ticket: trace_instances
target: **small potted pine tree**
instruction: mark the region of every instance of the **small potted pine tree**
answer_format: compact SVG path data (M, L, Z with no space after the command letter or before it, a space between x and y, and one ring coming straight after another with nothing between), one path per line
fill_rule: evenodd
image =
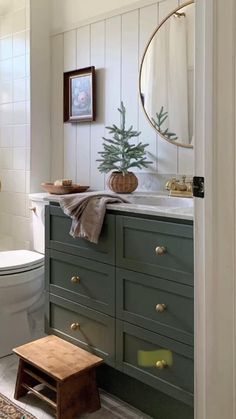
M114 138L107 138L103 137L104 141L103 145L104 151L99 152L101 158L96 160L101 164L97 167L101 173L105 173L112 172L108 180L108 185L111 190L117 193L131 193L138 187L138 180L134 173L128 170L136 167L140 169L144 167L147 168L152 162L147 160L146 153L146 148L149 144L143 144L140 142L137 144L131 144L130 139L140 136L141 132L135 131L132 126L128 129L126 129L126 110L122 101L121 106L118 110L121 115L121 123L119 128L114 124L109 127L105 127Z

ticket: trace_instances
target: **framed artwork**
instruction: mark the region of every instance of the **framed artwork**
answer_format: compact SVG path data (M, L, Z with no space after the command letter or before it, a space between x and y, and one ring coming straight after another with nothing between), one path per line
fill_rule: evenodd
M95 85L95 66L84 68L73 71L64 73L64 122L85 122L94 121L96 116L96 108Z

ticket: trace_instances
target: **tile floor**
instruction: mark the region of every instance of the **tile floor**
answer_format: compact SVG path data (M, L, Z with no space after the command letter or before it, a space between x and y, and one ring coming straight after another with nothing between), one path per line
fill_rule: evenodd
M55 418L52 411L49 407L32 395L28 395L21 399L21 401L15 401L13 397L18 361L16 355L12 355L0 359L0 393L12 400L30 413L36 416L37 419L50 419ZM130 406L111 396L101 391L101 400L102 408L98 411L92 414L84 415L83 418L98 419L151 419L151 418L140 412Z

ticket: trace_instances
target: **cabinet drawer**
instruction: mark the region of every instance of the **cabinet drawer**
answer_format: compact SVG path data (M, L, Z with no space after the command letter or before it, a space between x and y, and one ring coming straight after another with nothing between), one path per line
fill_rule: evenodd
M115 320L111 317L88 308L51 294L47 294L46 302L47 306L46 332L55 334L78 345L84 349L96 354L105 360L109 364L113 365L114 361L115 346ZM73 330L73 326L78 325L77 330Z
M164 337L128 323L117 320L117 364L120 370L149 385L187 404L193 405L194 376L193 355L193 348L170 339Z
M116 269L116 311L117 317L150 330L188 344L193 344L194 314L194 306L193 302L194 292L192 287L172 282L167 280L122 269Z
M47 249L46 254L46 281L47 291L57 295L110 315L115 315L115 268L112 266L56 251Z
M117 216L117 233L116 237L117 251L117 266L144 273L172 280L189 285L193 285L193 229L192 225L178 224L167 222L151 220L146 220L141 218L121 216ZM157 253L157 247L164 248L164 255L158 255Z
M71 254L103 262L109 264L114 264L115 256L115 217L111 214L107 215L105 218L98 245L81 238L74 238L69 234L72 220L67 216L63 212L58 206L50 205L46 207L46 247Z

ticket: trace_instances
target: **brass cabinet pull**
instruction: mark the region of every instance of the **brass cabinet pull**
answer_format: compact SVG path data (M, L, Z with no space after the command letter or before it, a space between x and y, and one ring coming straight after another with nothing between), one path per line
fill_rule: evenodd
M76 284L80 283L80 277L78 276L73 276L71 279L71 283Z
M165 304L157 304L156 306L156 310L158 313L162 313L167 309L167 305Z
M161 370L167 367L168 365L166 361L164 360L160 360L156 362L156 368Z
M157 246L155 250L156 254L156 255L161 256L165 255L167 251L167 248L164 246Z
M36 214L37 208L35 207L30 207L29 210Z
M80 329L80 324L76 322L77 323L72 323L70 327L72 329L70 330L76 331Z

